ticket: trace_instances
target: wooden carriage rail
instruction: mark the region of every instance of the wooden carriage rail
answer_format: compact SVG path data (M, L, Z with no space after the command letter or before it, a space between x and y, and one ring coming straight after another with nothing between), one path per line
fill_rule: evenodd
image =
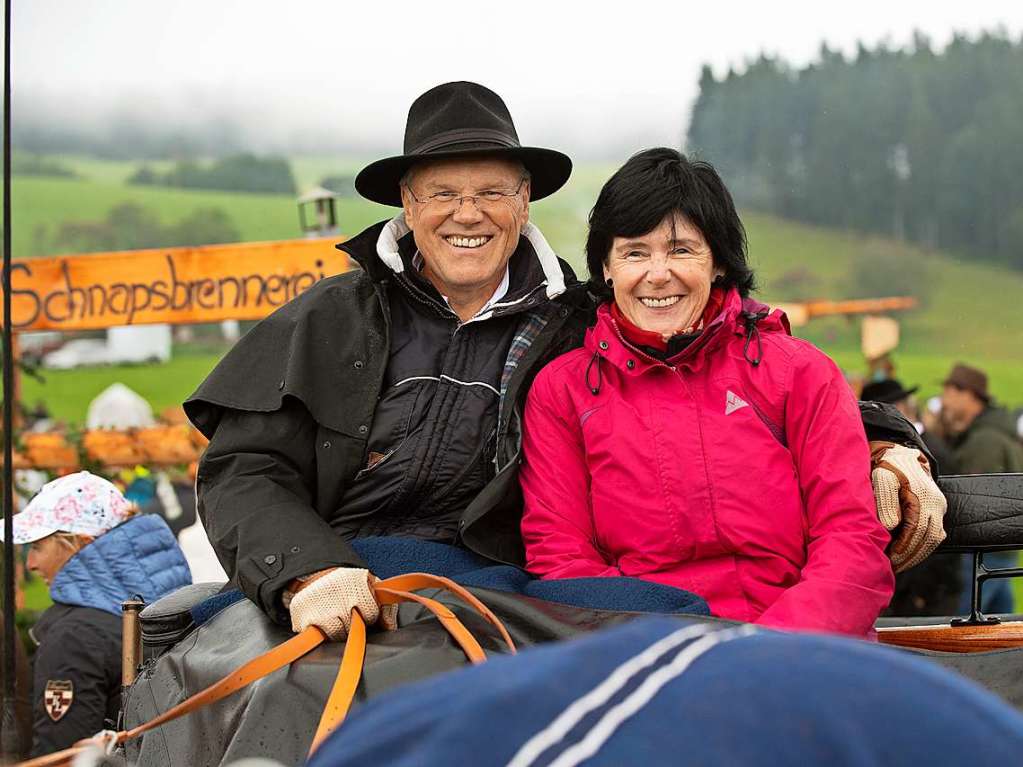
M1023 648L1023 621L1012 621L995 624L973 625L940 625L885 627L877 629L878 639L881 643L904 648L956 653L973 653Z
M13 463L14 469L41 469L59 471L72 471L82 468L83 464L96 464L110 468L188 465L198 460L207 443L206 437L188 424L174 424L127 430L93 430L82 433L79 444L61 432L26 433L21 436L19 448L14 451Z
M250 661L217 682L147 722L130 730L108 731L77 743L68 749L20 763L17 767L67 767L79 753L98 747L108 752L120 745L164 724L222 699L302 657L326 640L326 636L317 626L312 626L278 646ZM504 625L488 608L466 589L447 578L421 573L412 573L372 583L374 594L381 605L415 601L434 613L473 664L481 662L487 657L475 637L447 607L432 599L411 592L428 588L448 590L467 603L496 628L514 655L516 648ZM352 626L335 679L309 751L310 755L344 719L354 697L361 676L366 644L366 627L361 615L352 609Z

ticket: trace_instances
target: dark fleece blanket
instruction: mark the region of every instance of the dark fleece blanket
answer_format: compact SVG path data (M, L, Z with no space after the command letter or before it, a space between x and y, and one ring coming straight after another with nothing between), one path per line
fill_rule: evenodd
M398 537L369 537L352 540L352 546L367 563L371 572L381 579L412 572L424 572L449 578L464 586L515 593L541 600L585 608L627 612L671 614L710 615L710 609L704 599L692 593L665 585L628 577L539 580L520 568L504 565L496 565L466 549L441 543ZM199 626L217 613L242 597L241 591L229 591L201 603L192 609L194 623Z
M378 577L385 578L410 572L425 572L450 578L461 585L516 593L542 600L587 608L619 611L711 615L707 602L695 594L665 585L628 577L539 580L520 568L504 565L496 565L466 549L441 543L396 537L369 537L352 541L353 548L368 562L371 571Z

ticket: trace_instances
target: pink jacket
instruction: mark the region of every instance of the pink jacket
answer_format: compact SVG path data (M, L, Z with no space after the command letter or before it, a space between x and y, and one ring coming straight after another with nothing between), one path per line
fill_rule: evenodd
M539 372L527 399L521 476L525 505L522 527L528 570L546 578L630 575L688 590L705 597L715 615L778 627L866 636L892 595L894 578L885 550L889 536L877 520L870 479L869 452L855 399L834 363L810 343L789 336L785 317L731 291L720 314L693 345L666 364L638 352L624 341L606 304L600 308L583 347L562 355Z

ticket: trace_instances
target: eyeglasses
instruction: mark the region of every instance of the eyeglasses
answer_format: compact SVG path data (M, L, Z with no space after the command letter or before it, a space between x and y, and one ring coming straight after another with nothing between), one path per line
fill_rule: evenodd
M485 212L520 194L523 185L528 178L523 177L516 188L510 191L504 190L484 190L472 195L461 196L452 191L444 191L433 194L420 199L406 183L405 187L415 202L425 206L430 212L449 214L453 213L461 208L463 201L470 199L478 210Z

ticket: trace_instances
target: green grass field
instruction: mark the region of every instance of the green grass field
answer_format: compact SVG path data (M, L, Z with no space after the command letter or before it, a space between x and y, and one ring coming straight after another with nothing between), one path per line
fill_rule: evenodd
M83 423L89 402L113 382L120 382L137 392L149 402L157 414L169 407L179 405L209 372L219 359L220 355L211 353L195 353L176 348L173 360L163 364L129 365L85 368L73 370L42 370L43 383L25 375L22 379L22 401L29 405L44 402L54 417L68 424L79 425Z

